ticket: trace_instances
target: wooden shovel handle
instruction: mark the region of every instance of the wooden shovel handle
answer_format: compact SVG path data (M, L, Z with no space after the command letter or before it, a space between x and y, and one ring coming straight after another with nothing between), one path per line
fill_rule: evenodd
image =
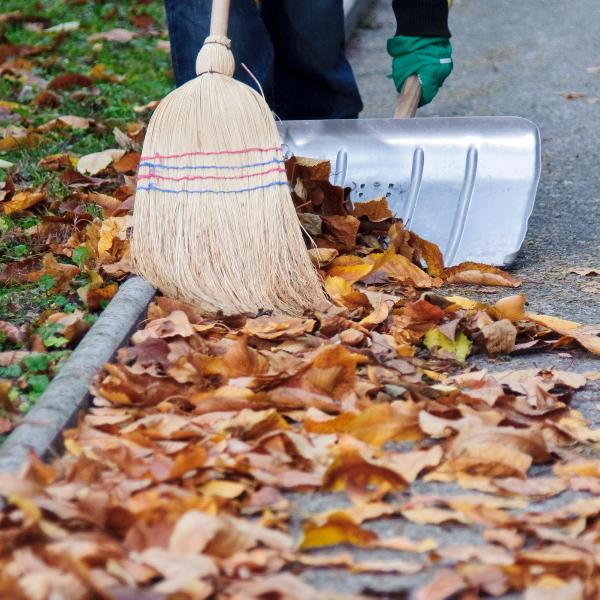
M230 0L213 0L212 5L210 27L210 36L218 36L227 37L228 23L230 4Z
M397 101L394 114L394 118L413 118L420 103L422 90L420 81L417 75L413 75L408 78L403 85L400 95Z

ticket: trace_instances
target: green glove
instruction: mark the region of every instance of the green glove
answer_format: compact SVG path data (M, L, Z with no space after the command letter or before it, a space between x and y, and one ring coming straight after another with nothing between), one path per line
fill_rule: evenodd
M399 93L406 79L415 74L419 77L422 87L422 94L419 107L431 102L446 79L450 74L453 68L451 43L448 37L429 37L395 36L387 40L387 51L392 57L392 72L391 77L394 81L396 88Z

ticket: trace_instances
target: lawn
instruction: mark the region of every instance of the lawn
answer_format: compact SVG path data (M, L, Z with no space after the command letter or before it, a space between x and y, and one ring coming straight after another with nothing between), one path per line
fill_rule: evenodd
M153 104L173 87L163 6L159 1L121 2L4 0L0 17L0 433L7 434L35 402L70 352L117 290L119 281L127 275L128 235L136 172L144 132ZM111 149L111 155L88 156Z

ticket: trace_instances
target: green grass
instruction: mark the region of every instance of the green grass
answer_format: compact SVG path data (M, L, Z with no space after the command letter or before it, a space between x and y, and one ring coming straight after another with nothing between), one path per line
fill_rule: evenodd
M10 111L0 110L0 140L4 137L3 128L13 125L32 130L60 116L74 115L95 120L89 130L63 129L41 133L41 143L34 147L0 152L0 158L15 164L8 172L0 170L0 182L10 174L18 190L44 189L49 200L24 213L5 215L0 208L0 272L11 262L42 257L47 251L27 230L41 222L45 215L56 214L57 207L75 191L59 181L59 173L45 170L37 166L40 160L50 155L68 153L79 156L118 146L112 130L117 127L126 132L127 124L148 120L150 114L136 112L134 108L162 98L174 87L169 54L157 47L157 41L167 38L163 3L159 0L147 2L103 2L90 0L82 4L66 0L3 0L0 13L19 11L25 19L0 25L1 44L13 44L23 48L45 48L57 39L58 33L34 30L35 19L28 21L27 16L42 17L49 21L43 28L78 20L80 28L68 32L57 49L30 56L25 52L21 59L33 63L26 76L6 72L0 76L0 102L18 103ZM100 310L91 311L77 294L77 288L87 283L89 263L85 249L77 249L73 257L54 253L59 262L76 265L80 270L69 289L56 293L52 291L53 279L47 275L34 283L0 284L0 320L24 328L30 337L26 343L13 343L0 332L0 351L30 349L34 336L45 350L38 359L0 368L0 381L7 380L13 384L7 396L18 414L29 410L73 348L61 334L60 329L44 323L45 316L57 312L68 313L81 309L90 325ZM34 100L46 83L61 73L76 73L86 75L103 64L105 79L95 79L93 87L58 91L60 105L56 108L38 108ZM123 27L138 34L130 42L120 43L105 40L89 42L89 35ZM156 23L150 31L138 30L130 20L140 14L150 15ZM104 212L97 204L87 203L81 207L95 218L102 218ZM0 404L0 419L9 417L5 402ZM116 186L95 188L109 195Z

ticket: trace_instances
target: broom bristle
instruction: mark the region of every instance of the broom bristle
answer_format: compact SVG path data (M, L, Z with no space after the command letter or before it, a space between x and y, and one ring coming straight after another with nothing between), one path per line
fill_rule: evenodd
M198 57L197 70L200 76L173 91L162 101L151 119L145 139L138 179L133 220L132 255L135 270L164 293L191 302L207 313L221 312L228 314L266 310L295 315L316 307L325 300L318 275L310 262L287 183L279 135L270 110L263 98L248 86L232 79L234 61L226 38L208 37Z

